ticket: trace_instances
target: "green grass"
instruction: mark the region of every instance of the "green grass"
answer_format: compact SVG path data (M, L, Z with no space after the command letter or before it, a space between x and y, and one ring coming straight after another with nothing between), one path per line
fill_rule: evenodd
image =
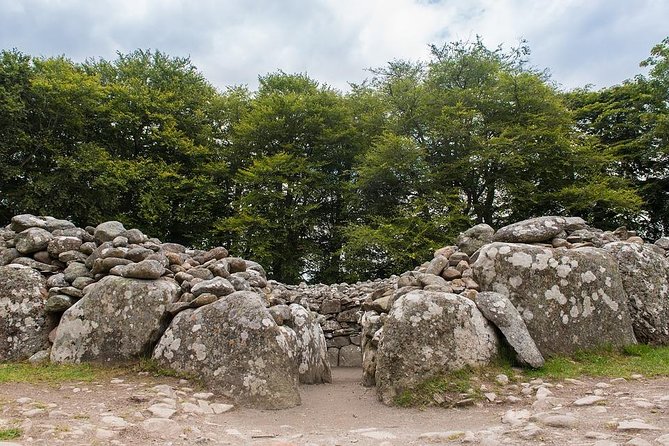
M603 349L595 351L577 353L571 357L558 357L549 359L541 369L524 371L524 374L530 377L543 377L555 379L576 378L583 376L598 377L619 377L628 378L634 374L640 374L646 377L652 377L669 376L669 346L657 347L639 344L628 346L622 349Z
M0 384L5 383L50 383L75 382L88 382L99 381L125 375L135 375L139 372L145 372L155 377L168 377L194 380L193 376L185 373L181 373L161 366L156 362L150 359L142 359L138 361L113 365L92 363L72 364L53 364L49 363L33 364L23 362L17 363L0 363Z
M5 440L11 440L15 439L20 438L22 434L22 430L19 428L3 428L5 429L0 429L0 440L4 441Z
M481 396L480 392L472 385L472 379L479 370L468 368L456 371L440 376L429 379L419 384L416 388L404 390L395 399L395 404L404 407L436 405L451 406L464 399L469 398L479 399ZM445 401L441 403L435 401L435 395L442 397Z
M10 363L0 364L0 383L55 383L67 381L81 381L88 382L100 379L101 375L105 370L98 366L94 366L90 364L74 364L70 365L50 364Z
M505 374L513 381L521 381L536 378L557 379L591 377L629 378L632 374L640 374L646 377L669 377L669 346L659 347L644 345L632 345L621 349L603 348L593 351L579 352L570 357L558 357L547 360L543 368L537 369L521 369L514 367L511 351L503 351L497 362L489 366L476 369L468 368L426 380L414 388L402 391L395 399L395 404L404 407L421 407L435 405L449 407L455 404L457 400L466 398L481 399L480 384L485 383L493 392L497 385L494 381L496 375ZM445 400L441 404L439 396Z

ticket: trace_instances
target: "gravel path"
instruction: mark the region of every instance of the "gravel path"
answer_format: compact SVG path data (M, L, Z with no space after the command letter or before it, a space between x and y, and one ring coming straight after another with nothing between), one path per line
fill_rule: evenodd
M453 409L403 409L385 407L376 401L374 390L359 386L360 369L334 369L334 383L330 385L301 387L302 406L282 411L267 411L236 408L183 380L133 375L119 376L107 382L71 383L53 386L46 384L0 384L0 424L1 428L20 427L24 433L20 438L0 445L251 445L274 446L305 445L425 445L434 444L527 445L669 445L669 378L625 380L621 379L591 379L513 384L483 383L488 400L470 407Z

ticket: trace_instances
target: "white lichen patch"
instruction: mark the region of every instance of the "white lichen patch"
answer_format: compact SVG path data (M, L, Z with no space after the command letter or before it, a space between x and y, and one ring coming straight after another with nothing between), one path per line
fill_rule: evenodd
M559 285L554 285L550 289L545 291L545 296L547 300L554 300L560 304L563 305L567 303L567 299L565 295L560 291Z
M522 278L519 276L513 276L509 279L509 283L512 287L517 288L521 286L523 282Z
M532 256L524 252L515 252L506 260L511 264L516 267L530 268L532 264L533 260Z
M204 344L200 343L195 343L191 345L191 349L195 352L196 357L198 361L203 361L205 360L207 356L206 347Z
M581 278L582 282L586 284L591 283L597 280L597 278L593 272L591 271L587 271L583 273L581 273Z

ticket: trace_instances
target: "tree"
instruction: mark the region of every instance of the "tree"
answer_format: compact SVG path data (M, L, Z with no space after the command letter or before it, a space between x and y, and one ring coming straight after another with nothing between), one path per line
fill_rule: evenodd
M234 252L263 260L272 277L287 282L295 282L308 278L314 280L333 280L339 276L339 248L343 242L340 228L346 220L344 194L351 163L356 151L351 114L341 94L302 75L290 75L280 72L261 77L259 90L246 107L239 107L239 118L231 124L229 154L234 163L235 180L233 205L234 215L220 220L218 227Z

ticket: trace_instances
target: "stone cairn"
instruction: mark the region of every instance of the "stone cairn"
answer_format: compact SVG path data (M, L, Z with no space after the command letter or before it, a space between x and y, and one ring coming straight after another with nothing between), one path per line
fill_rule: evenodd
M0 360L50 360L54 362L121 361L150 355L168 367L198 375L208 385L241 404L267 408L284 408L299 404L298 383L323 383L331 380L324 337L316 315L292 301L270 298L265 271L259 263L230 256L225 248L217 247L207 251L190 249L176 243L165 243L147 236L137 229L126 229L120 222L109 221L95 227L79 228L69 221L31 215L17 215L0 232L0 345ZM221 366L230 367L229 373L221 373Z
M81 229L67 220L19 214L0 234L0 359L64 362L125 360L150 355L164 366L198 375L207 386L243 405L264 408L285 408L299 404L298 384L330 382L330 366L363 366L363 384L376 387L380 400L391 405L398 394L425 380L462 367L484 365L499 354L502 342L514 349L518 363L539 368L546 357L606 345L620 346L634 343L669 344L669 238L664 237L651 244L625 228L604 232L575 217L537 217L496 230L482 223L460 234L455 245L437 249L432 260L398 276L353 284L286 285L267 279L261 264L229 255L223 246L206 251L163 242L114 221Z

